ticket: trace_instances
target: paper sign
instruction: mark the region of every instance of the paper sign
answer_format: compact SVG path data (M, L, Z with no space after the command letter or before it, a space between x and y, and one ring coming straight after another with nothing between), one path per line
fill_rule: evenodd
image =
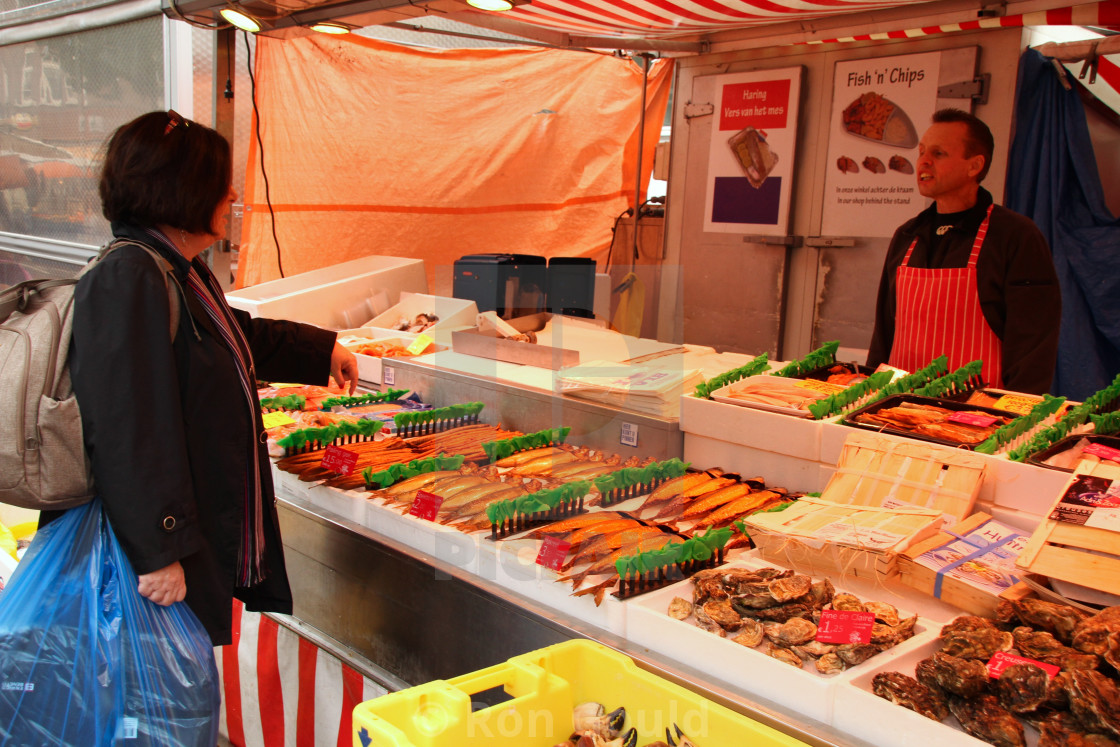
M411 355L420 355L428 346L434 342L434 339L424 334L420 334L406 349Z
M638 426L634 424L623 422L620 429L620 443L628 446L637 447L638 443Z
M1077 474L1049 516L1051 520L1106 529L1120 533L1120 497L1110 493L1114 481L1100 477L1081 474Z
M1053 677L1061 670L1058 666L1019 656L1002 651L998 651L992 656L987 665L989 677L998 679L1001 673L1010 666L1017 664L1030 664L1038 667L1046 672L1048 676Z
M838 644L861 643L865 644L870 642L875 616L870 612L838 610L822 610L817 632L815 639L820 642Z
M560 571L561 567L566 559L571 543L554 536L546 536L543 541L542 545L535 562L539 565L549 568L555 571Z
M304 386L303 384L293 383L271 383L271 387L275 389L296 388L300 388Z
M997 409L1005 410L1019 414L1029 414L1034 407L1042 401L1040 398L1017 395L1003 395L991 406Z
M351 451L335 445L329 445L326 449L322 458L320 466L325 469L343 475L347 475L351 473L356 465L359 456L357 452Z
M263 414L262 419L265 428L268 429L274 428L295 423L296 421L286 413L281 411L277 411Z
M827 395L835 394L844 391L847 387L839 384L815 379L806 379L793 382L795 387L823 393Z
M418 518L434 521L436 517L444 499L437 495L421 490L417 494L411 505L409 514Z
M383 367L382 377L383 383L388 386L393 386L395 383L395 369L387 366Z
M1083 454L1093 455L1103 459L1120 462L1120 449L1110 447L1097 443L1089 443L1083 450Z
M997 422L997 418L993 416L969 412L955 412L947 418L949 422L959 423L979 427L989 427Z

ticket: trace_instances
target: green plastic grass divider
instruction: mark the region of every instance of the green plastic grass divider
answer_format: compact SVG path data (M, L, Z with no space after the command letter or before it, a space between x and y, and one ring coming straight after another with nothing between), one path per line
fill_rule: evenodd
M694 536L681 542L671 542L659 549L642 552L618 558L615 564L620 579L625 579L629 576L636 576L680 563L684 563L695 560L706 561L723 548L734 532L729 526L719 529L711 528L702 535Z
M807 408L813 418L818 420L838 414L868 395L886 386L891 382L894 374L890 371L883 371L872 374L862 381L852 385L841 391L809 404Z
M287 395L278 397L268 397L260 399L260 405L263 410L302 410L306 403L306 397L303 395Z
M322 401L320 409L328 412L332 407L339 406L347 407L396 400L407 394L409 390L401 390L391 389L384 392L375 392L362 395L330 397Z
M786 377L797 377L814 370L832 364L836 362L836 356L839 346L839 341L831 341L826 343L819 348L811 352L801 359L790 362L785 366L772 375Z
M401 481L429 472L460 469L465 459L463 455L450 456L440 455L435 457L411 461L406 464L393 464L386 469L375 473L370 467L363 469L361 473L367 486L377 484L381 490Z
M993 434L974 449L977 453L994 454L1004 446L1036 426L1048 417L1057 412L1066 401L1066 397L1054 397L1044 394L1043 401L1035 405L1029 413L1025 414L998 428Z
M757 375L769 370L769 361L767 353L762 353L744 365L718 375L697 385L694 393L697 398L710 399L711 393L730 384L748 377Z
M563 443L570 431L570 426L554 429L548 429L507 439L485 442L481 445L491 463L495 462L520 452L528 450L546 447L552 445Z
M555 488L538 491L534 493L507 500L492 502L486 507L486 514L492 524L499 525L505 521L551 510L562 502L582 497L590 491L592 484L588 481L575 481Z
M394 422L398 429L410 426L445 420L453 420L479 414L485 406L483 402L474 402L453 405L430 410L397 413L394 417Z

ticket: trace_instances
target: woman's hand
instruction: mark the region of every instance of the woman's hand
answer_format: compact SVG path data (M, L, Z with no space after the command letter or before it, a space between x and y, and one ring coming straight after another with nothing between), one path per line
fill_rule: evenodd
M186 592L185 576L181 564L177 561L156 571L139 576L138 590L141 595L155 603L164 606L168 606L185 598Z
M348 392L352 396L356 390L358 382L358 370L356 358L353 353L336 342L331 355L331 375L340 388L346 389L346 382L350 382Z

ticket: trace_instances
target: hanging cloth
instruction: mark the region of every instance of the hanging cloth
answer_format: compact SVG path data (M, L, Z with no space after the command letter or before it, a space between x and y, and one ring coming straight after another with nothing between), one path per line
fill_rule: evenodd
M988 229L992 206L989 206L985 217L977 231L967 265L960 268L935 269L910 267L909 261L918 239L912 241L902 262L896 271L896 315L895 332L889 364L908 371L917 371L939 355L947 355L949 368L953 370L975 359L983 360L982 376L987 383L997 387L1002 386L1002 347L999 337L992 331L983 314L977 289L976 264Z
M1120 255L1120 220L1113 216L1105 203L1083 106L1077 91L1064 89L1050 60L1030 48L1021 55L1017 88L1016 133L1010 152L1006 196L1006 207L1032 218L1050 245L1062 295L1062 313L1058 355L1053 391L1079 401L1107 385L1120 371L1120 275L1115 258Z

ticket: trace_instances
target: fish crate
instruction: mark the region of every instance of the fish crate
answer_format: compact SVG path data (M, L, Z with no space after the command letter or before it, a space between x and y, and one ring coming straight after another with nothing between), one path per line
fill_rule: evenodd
M790 747L806 743L729 709L683 687L639 668L630 658L591 640L567 641L512 658L495 666L448 680L438 680L361 703L353 710L353 746L358 747L550 747L567 739L573 730L572 708L587 701L600 702L610 711L621 706L626 708L625 729L636 728L639 745L665 738L666 730L679 726L687 737L699 745L749 744L758 747Z
M1101 462L1083 474L1073 474L1053 504L1047 518L1035 531L1016 561L1017 567L1031 573L1076 584L1084 584L1088 578L1096 590L1110 594L1120 594L1120 521L1116 518L1120 499L1107 492L1115 480L1120 479L1120 464Z
M959 442L918 433L889 425L856 422L861 415L872 415L881 410L909 403L932 406L955 412L976 412L995 417L1013 420L1020 416L1014 412L949 400L909 394L899 394L883 398L846 415L842 421L845 425L869 431L896 435L927 442L970 450L984 441L983 437L972 444Z
M1073 472L1080 455L1071 455L1066 453L1075 449L1080 442L1084 441L1089 444L1097 444L1114 449L1120 450L1120 436L1087 433L1083 434L1068 436L1056 442L1045 449L1033 454L1026 459L1026 463L1052 470L1057 470L1069 473ZM1057 464L1050 462L1061 455L1067 455L1074 467Z

